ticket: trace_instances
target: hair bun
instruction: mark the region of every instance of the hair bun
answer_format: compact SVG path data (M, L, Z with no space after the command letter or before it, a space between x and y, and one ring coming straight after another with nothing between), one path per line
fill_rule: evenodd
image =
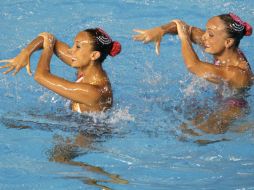
M252 33L252 29L251 25L245 22L244 24L245 28L245 32L246 30L245 35L246 36L250 36Z
M245 34L243 35L247 36L250 36L252 33L252 28L250 24L246 22L245 22L238 16L233 13L229 13L229 15L234 21L235 22L241 25L242 26L244 26L245 30Z
M112 49L111 50L109 54L109 55L113 57L120 53L121 51L121 44L117 41L113 41Z

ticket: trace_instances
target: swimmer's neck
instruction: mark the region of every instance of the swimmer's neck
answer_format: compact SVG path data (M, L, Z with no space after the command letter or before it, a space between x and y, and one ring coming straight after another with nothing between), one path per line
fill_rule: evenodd
M236 48L232 48L228 49L225 49L222 53L214 55L214 59L219 61L221 63L225 65L233 65L234 63L238 61L239 57L238 49Z
M86 78L92 77L99 74L100 75L102 73L104 73L104 71L101 64L99 63L92 62L88 65L83 67L78 68L78 73L82 73L83 77L84 75L85 77Z

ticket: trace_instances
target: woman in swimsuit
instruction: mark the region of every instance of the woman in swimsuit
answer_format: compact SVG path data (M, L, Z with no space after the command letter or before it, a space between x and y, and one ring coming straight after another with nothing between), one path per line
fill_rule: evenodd
M89 29L79 32L75 38L73 48L55 38L51 33L42 33L36 38L14 58L0 61L8 64L0 67L1 68L9 68L3 73L6 74L14 70L14 76L22 68L26 66L28 72L31 76L30 65L30 57L32 53L39 49L43 48L35 73L34 78L38 83L60 95L72 101L72 110L78 112L93 112L104 111L112 106L113 101L111 85L106 72L102 69L102 64L108 55L114 56L121 52L121 47L120 43L113 41L106 32L99 28ZM50 64L53 53L65 63L77 69L78 79L76 82L71 82L54 75L50 71Z
M218 84L226 83L229 87L231 89L238 91L245 89L252 84L252 77L253 75L249 64L246 58L239 48L240 40L245 36L251 35L252 29L250 25L232 13L215 16L208 20L205 31L199 28L191 26L180 20L174 20L167 24L147 30L133 30L140 34L133 36L134 40L141 41L145 43L151 42L155 42L156 49L156 53L159 54L160 44L162 37L166 34L178 35L181 41L183 59L186 66L189 71L199 77L204 78L209 81ZM241 115L242 115L241 108L247 105L243 98L231 98L226 102L228 106L222 106L224 108L211 114L208 120L200 122L200 116L198 116L199 119L193 120L193 124L195 124L197 128L209 133L222 133L226 131L230 123ZM193 48L192 43L198 44L204 47L204 51L214 56L214 63L208 63L200 60Z

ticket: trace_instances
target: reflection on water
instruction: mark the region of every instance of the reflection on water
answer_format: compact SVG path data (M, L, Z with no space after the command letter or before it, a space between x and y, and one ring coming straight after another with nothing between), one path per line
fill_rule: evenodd
M247 97L249 96L248 89L236 91L235 89L232 89L225 84L217 85L209 85L205 80L193 77L191 83L184 82L182 87L183 97L173 108L174 112L171 111L173 109L163 109L166 111L170 111L174 117L179 121L179 127L175 130L180 130L182 134L179 136L179 140L184 141L189 137L197 143L201 145L231 140L223 137L220 139L216 138L220 134L224 134L228 131L241 132L248 130L250 128L250 124L239 122L244 120L250 112L250 107L247 101ZM214 134L213 139L199 139L204 138L210 134Z
M79 167L87 171L99 174L98 179L93 178L86 176L82 176L78 172L76 176L67 172L61 172L66 179L75 179L79 180L88 185L96 186L96 187L107 190L110 190L111 188L104 184L129 184L128 180L123 179L117 174L113 174L106 171L99 167L86 163L78 161L73 160L79 156L84 155L88 152L92 151L94 146L98 143L99 139L104 137L105 135L109 136L112 134L112 130L107 123L103 122L105 120L99 121L95 121L93 117L87 116L81 116L77 117L74 112L74 115L68 115L68 117L60 116L51 116L33 115L33 120L29 120L26 118L21 119L15 114L15 118L10 115L2 116L1 121L7 128L24 129L35 129L51 131L57 130L61 130L69 132L74 132L75 135L71 137L64 137L60 135L55 134L53 137L53 145L51 149L46 152L49 158L49 161L61 163ZM101 175L109 179L99 179ZM75 123L75 127L68 125ZM42 122L43 116L46 122ZM61 124L66 122L67 126Z
M51 161L58 162L71 165L80 167L85 169L85 170L93 172L104 176L109 178L108 180L94 179L84 176L76 175L78 176L70 176L66 175L65 178L82 180L81 181L84 183L102 188L103 189L110 189L110 188L104 185L99 184L102 183L109 183L124 184L128 184L128 180L122 179L119 175L115 174L112 174L106 171L99 167L93 166L83 162L73 161L73 159L79 156L85 154L88 148L90 151L92 148L92 144L94 140L94 135L84 134L78 134L73 141L69 138L65 139L63 137L59 136L55 136L55 142L56 142L52 149L52 150L49 151L49 160Z

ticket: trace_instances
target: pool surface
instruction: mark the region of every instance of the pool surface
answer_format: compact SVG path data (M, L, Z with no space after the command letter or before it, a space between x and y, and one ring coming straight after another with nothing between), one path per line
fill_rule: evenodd
M212 16L224 13L234 12L254 26L254 1L248 0L184 0L180 1L166 0L113 0L91 1L74 0L70 2L62 0L51 1L43 0L7 0L1 3L0 12L1 17L0 50L0 59L13 58L30 41L43 31L47 31L71 45L77 31L92 27L102 27L115 39L122 43L122 53L114 58L108 58L103 65L112 83L114 98L113 109L101 114L78 114L70 111L66 100L42 87L26 74L25 69L16 76L0 75L0 177L0 190L67 190L90 189L145 190L192 189L223 189L250 190L254 189L254 89L249 89L246 99L249 105L244 115L231 124L227 132L217 135L203 133L199 136L192 135L180 127L187 124L190 129L197 130L188 123L197 110L215 110L217 105L212 101L217 87L188 73L182 59L179 39L175 36L165 36L161 46L161 55L156 57L153 44L144 44L132 41L133 29L155 27L176 18L182 19L191 25L195 25L204 28L207 20ZM75 80L75 70L68 68L54 56L51 64L53 73L69 80ZM254 39L252 35L243 39L240 46L254 69L253 49ZM40 53L38 52L31 57L32 70L35 70ZM209 56L203 54L201 50L196 47L202 59L212 60ZM73 142L82 141L82 147L75 146ZM224 88L226 95L231 92Z

